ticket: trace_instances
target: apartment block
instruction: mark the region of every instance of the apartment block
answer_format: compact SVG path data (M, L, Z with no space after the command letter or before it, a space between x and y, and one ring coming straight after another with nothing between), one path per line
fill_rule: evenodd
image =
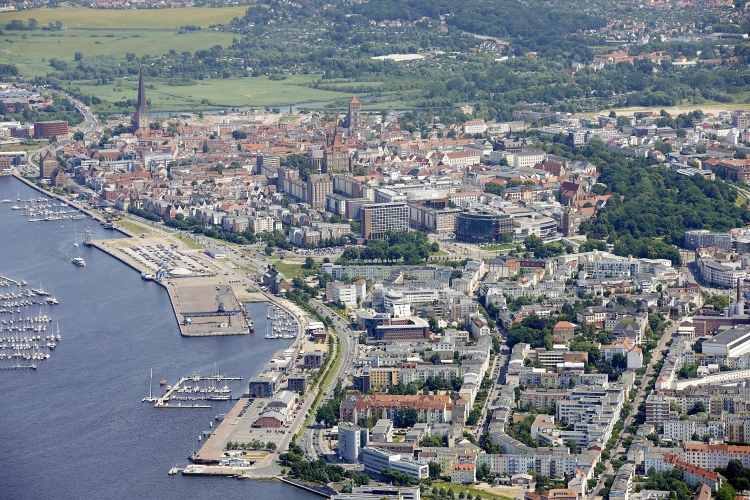
M685 451L684 453L685 461L693 465L707 469L712 470L718 467L725 467L730 460L737 460L741 462L744 467L750 467L750 446L720 445L712 445L694 442L685 443Z
M409 228L409 209L407 203L397 202L391 203L380 203L364 205L361 210L362 235L366 239L384 239L388 232L400 233L401 232L407 232Z

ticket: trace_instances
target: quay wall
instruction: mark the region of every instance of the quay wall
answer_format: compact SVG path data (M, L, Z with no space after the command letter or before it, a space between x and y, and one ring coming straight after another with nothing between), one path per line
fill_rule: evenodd
M322 488L318 488L304 483L299 481L292 480L285 477L281 477L280 481L285 483L307 491L316 494L325 498L330 498L332 495L322 492Z

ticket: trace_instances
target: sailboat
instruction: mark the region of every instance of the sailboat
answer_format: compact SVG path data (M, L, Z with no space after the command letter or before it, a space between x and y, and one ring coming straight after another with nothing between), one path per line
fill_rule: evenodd
M166 385L167 381L164 377L164 373L160 382L160 386L162 386Z
M152 393L153 370L154 369L151 369L151 380L149 392L149 396L144 398L143 398L142 402L154 402L158 400L158 398L154 397Z
M276 334L274 333L268 333L268 324L267 326L267 332L265 336L266 339L273 339L278 338Z
M74 247L78 247L79 245L77 241L77 228L74 228L75 232L74 243Z

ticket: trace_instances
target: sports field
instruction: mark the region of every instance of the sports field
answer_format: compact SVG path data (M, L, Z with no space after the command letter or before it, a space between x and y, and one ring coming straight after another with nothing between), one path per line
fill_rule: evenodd
M127 28L144 29L163 29L176 28L187 25L200 26L205 29L210 25L227 23L235 17L242 17L248 8L240 6L221 8L188 8L156 10L152 9L142 10L99 10L80 7L63 7L55 9L45 8L23 11L0 13L0 24L4 25L15 19L22 20L25 24L28 18L36 19L40 27L50 23L55 24L59 19L65 28L102 29L108 28L121 29Z

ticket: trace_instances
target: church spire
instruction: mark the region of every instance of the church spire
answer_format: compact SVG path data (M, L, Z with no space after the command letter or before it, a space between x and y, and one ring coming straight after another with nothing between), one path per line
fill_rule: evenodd
M140 70L139 80L138 95L137 106L137 110L148 110L148 107L146 97L145 88L143 76L142 66Z
M143 77L143 72L141 67L139 78L138 96L136 110L132 120L134 130L138 130L140 129L145 130L149 128L149 116L148 105L146 97L145 88Z

